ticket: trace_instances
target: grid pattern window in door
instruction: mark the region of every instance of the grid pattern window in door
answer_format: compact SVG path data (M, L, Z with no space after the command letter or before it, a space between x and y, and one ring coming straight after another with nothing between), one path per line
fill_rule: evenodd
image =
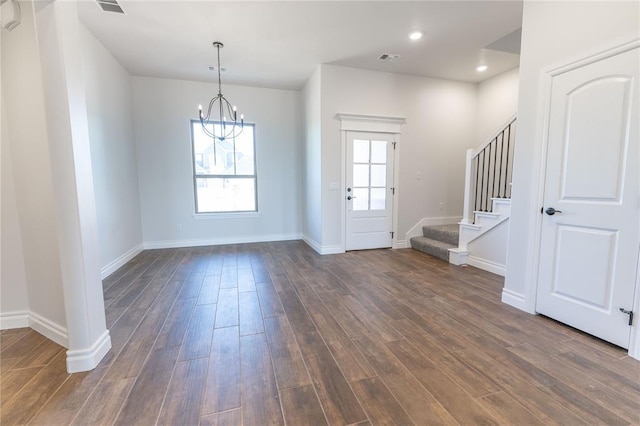
M387 160L388 142L383 140L367 140L355 139L353 145L353 210L357 211L374 210L385 210L387 193L386 189L387 181Z

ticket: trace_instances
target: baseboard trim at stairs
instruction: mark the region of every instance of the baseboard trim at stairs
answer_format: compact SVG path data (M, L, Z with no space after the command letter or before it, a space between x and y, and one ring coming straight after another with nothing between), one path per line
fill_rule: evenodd
M502 294L501 301L506 304L521 310L524 311L528 311L525 301L525 296L519 293L515 292L508 289L504 288Z
M423 235L423 226L451 225L457 224L462 220L462 216L452 216L450 217L435 217L423 218L417 223L406 233L405 244L407 244L406 241L409 241L412 237L421 236Z
M490 261L469 255L468 258L468 264L475 267L504 277L506 273L506 269L505 265L503 265Z
M459 266L468 264L468 251L462 250L458 248L449 249L449 261L451 264Z
M394 242L392 246L393 249L402 249L410 247L407 243L407 240L398 240Z

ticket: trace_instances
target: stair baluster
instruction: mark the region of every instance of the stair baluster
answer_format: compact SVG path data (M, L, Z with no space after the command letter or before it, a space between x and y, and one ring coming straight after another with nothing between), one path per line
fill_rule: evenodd
M509 185L513 171L513 151L516 122L515 114L501 129L476 150L468 150L467 155L465 183L465 197L463 223L474 223L473 211L492 212L492 198L511 198L511 189Z

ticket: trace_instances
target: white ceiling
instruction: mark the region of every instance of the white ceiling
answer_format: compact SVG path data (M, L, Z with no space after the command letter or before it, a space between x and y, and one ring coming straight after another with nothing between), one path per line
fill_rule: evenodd
M290 1L184 1L118 0L126 14L103 12L94 0L83 0L79 5L80 19L132 75L203 81L215 81L215 74L207 68L216 62L212 41L219 40L226 45L221 51L222 67L228 69L222 76L223 83L299 90L320 63L472 82L478 82L518 66L519 56L513 52L513 34L501 43L494 43L521 27L522 1ZM424 37L414 43L406 35L416 29L424 31ZM401 55L396 62L383 62L377 58L384 53ZM485 73L479 73L474 69L481 61L490 67ZM498 46L509 45L503 51L484 49L491 44Z

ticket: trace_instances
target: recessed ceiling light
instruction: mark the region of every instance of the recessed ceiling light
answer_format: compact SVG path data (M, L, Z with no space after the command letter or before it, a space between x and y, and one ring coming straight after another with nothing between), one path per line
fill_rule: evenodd
M483 72L487 70L489 68L485 65L481 65L476 68L476 71L481 72Z
M420 31L413 31L408 34L408 36L409 38L414 41L419 40L421 37L422 39L423 33Z

